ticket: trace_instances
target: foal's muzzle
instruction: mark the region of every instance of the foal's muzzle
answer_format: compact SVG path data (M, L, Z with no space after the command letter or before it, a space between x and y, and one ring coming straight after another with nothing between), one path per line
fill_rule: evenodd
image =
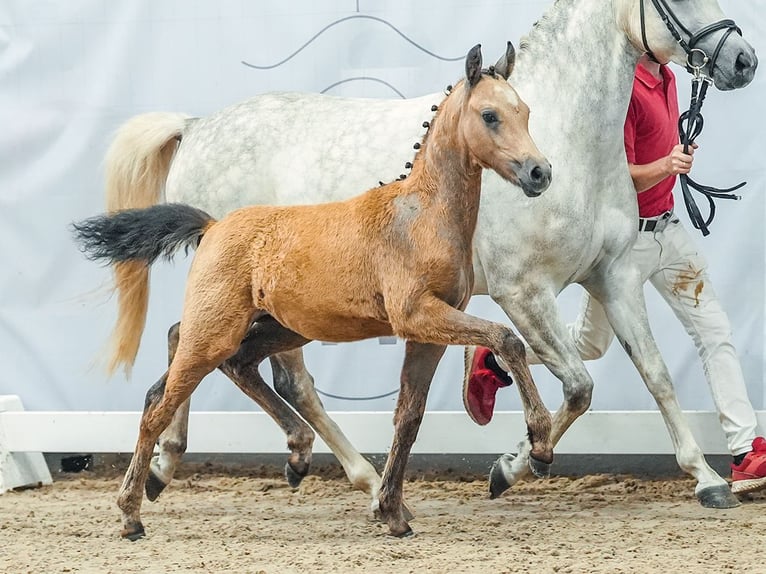
M536 197L542 194L549 186L551 181L552 173L551 165L547 160L539 161L531 159L527 159L521 165L516 173L521 187L526 196L531 197Z

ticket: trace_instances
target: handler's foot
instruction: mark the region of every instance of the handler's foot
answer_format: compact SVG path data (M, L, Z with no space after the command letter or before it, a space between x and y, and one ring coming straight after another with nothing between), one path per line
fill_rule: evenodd
M499 367L492 352L488 349L483 347L477 347L474 352L473 359L464 379L463 392L463 399L465 410L475 423L485 425L491 421L495 405L496 393L499 388L511 385L514 381L504 370Z
M731 489L734 494L743 494L758 491L766 488L766 440L762 437L757 437L753 440L752 447L752 451L748 452L740 464L732 464L732 480Z

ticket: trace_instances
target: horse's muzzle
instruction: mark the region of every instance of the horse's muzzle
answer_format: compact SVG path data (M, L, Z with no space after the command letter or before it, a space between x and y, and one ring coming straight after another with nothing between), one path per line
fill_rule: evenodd
M714 83L716 88L722 91L727 91L742 88L750 84L754 77L758 64L758 59L754 49L748 45L738 51L728 67L724 62L721 62L722 58L715 64L715 68L712 72Z

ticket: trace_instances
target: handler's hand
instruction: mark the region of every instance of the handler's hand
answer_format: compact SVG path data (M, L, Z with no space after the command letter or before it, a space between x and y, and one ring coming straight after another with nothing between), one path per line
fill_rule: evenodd
M698 144L692 144L688 154L684 153L684 144L677 144L672 149L669 155L665 159L665 169L668 175L669 176L689 173L692 167L694 150L698 148Z

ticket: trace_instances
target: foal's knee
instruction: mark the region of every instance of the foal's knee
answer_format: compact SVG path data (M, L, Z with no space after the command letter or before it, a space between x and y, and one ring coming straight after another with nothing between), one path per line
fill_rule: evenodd
M519 363L526 364L526 347L519 337L510 329L503 327L501 347L508 354L508 358L515 362Z

